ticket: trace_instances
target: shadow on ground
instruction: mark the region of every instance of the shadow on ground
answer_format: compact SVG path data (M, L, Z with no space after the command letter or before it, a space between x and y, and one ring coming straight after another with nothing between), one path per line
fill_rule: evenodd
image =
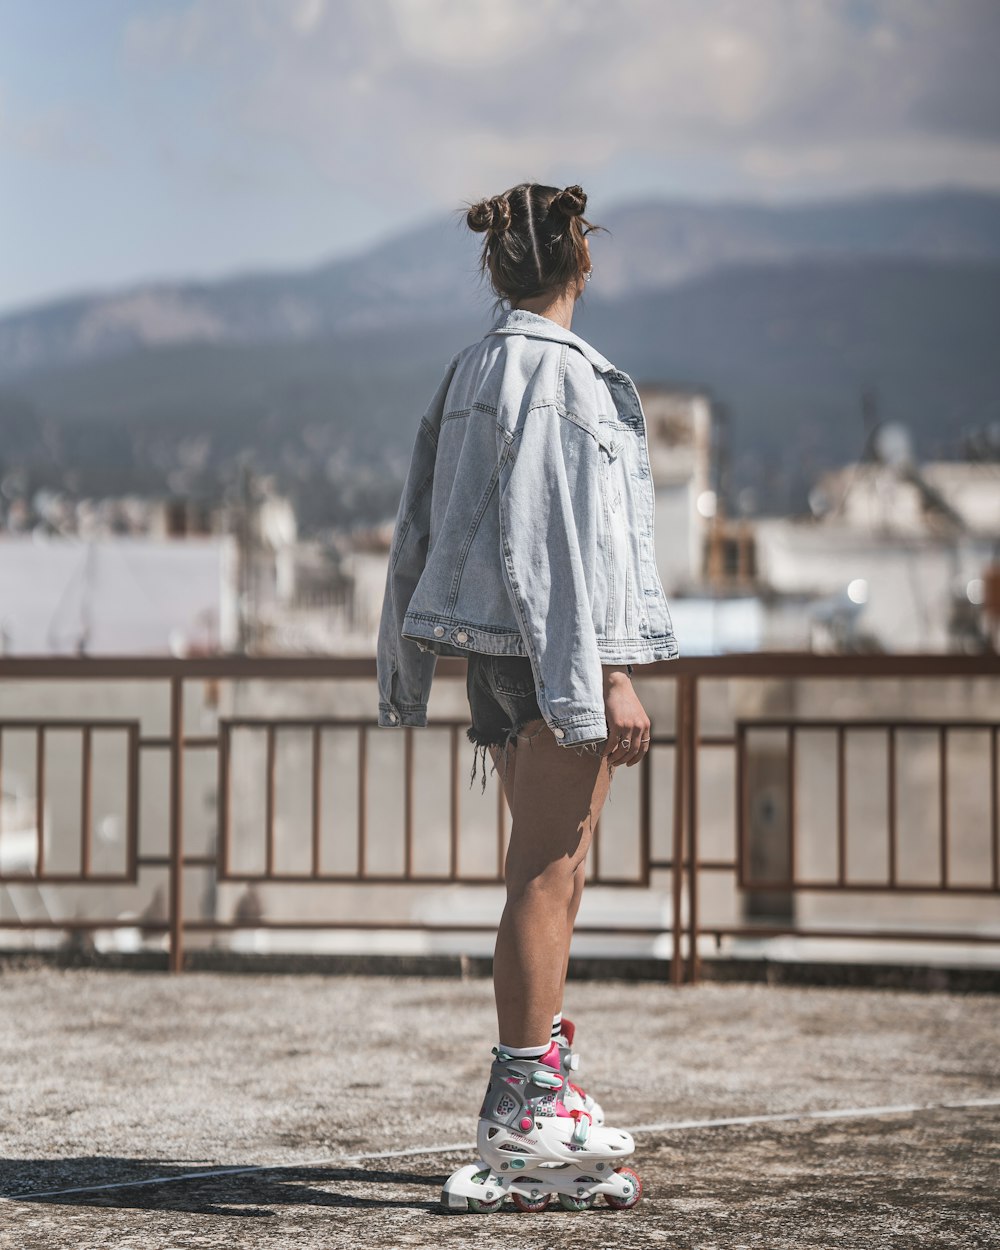
M0 1173L0 1198L40 1205L190 1212L238 1217L267 1217L275 1215L269 1208L291 1205L385 1209L396 1206L410 1210L424 1206L431 1211L439 1211L439 1192L448 1174L422 1174L398 1170L293 1165L247 1171L241 1176L238 1168L218 1176L218 1165L204 1165L204 1179L199 1179L199 1169L165 1160L93 1156L62 1160L5 1160ZM427 1187L427 1203L394 1198L391 1190L404 1184ZM333 1192L315 1185L327 1186L345 1182L370 1188L371 1196ZM33 1177L32 1191L19 1190L11 1176ZM39 1178L48 1176L52 1189L77 1192L49 1192L39 1185ZM100 1189L104 1184L114 1184L114 1189Z

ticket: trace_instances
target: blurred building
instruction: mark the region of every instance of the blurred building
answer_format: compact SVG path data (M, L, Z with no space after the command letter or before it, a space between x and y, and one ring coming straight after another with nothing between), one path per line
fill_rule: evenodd
M85 538L30 534L0 534L0 655L173 655L208 654L231 649L236 639L235 546L230 537L195 535L182 539L107 535Z
M778 596L811 596L803 621L803 641L813 649L862 649L892 651L983 651L989 646L990 626L987 611L987 586L1000 552L1000 466L986 463L934 462L902 475L894 465L877 462L848 465L820 476L811 495L813 515L803 518L762 517L754 523L755 560L760 584Z
M1000 646L1000 465L985 461L916 463L904 428L888 424L877 431L871 459L822 473L810 493L810 512L802 516L726 517L721 493L709 485L720 482L719 439L708 431L712 410L707 401L653 393L645 395L657 502L657 554L682 652L689 655L758 650L979 652Z
M716 494L713 488L713 412L709 397L703 393L643 385L640 393L647 422L647 438L655 493L654 540L660 575L668 594L679 589L691 589L701 584L710 525L716 510Z

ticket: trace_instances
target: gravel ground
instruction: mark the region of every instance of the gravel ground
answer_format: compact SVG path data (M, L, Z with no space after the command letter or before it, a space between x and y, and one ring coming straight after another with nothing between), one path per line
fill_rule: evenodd
M725 1250L818 1247L1000 1247L1000 1000L991 996L708 984L681 990L619 982L570 983L565 1009L578 1023L581 1083L598 1094L613 1125L637 1129L634 1164L644 1179L645 1197L635 1210L453 1216L440 1212L437 1196L448 1172L474 1158L475 1120L496 1038L491 986L486 980L112 972L39 968L0 971L0 1062L4 1078L0 1144L0 1246L5 1250L206 1247L507 1247L511 1250L652 1246ZM873 1108L881 1113L677 1127L682 1122Z

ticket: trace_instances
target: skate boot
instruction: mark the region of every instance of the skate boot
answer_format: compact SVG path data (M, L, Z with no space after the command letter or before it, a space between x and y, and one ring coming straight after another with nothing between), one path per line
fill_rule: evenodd
M556 1040L558 1044L561 1058L561 1069L566 1081L563 1097L563 1102L568 1110L579 1109L589 1112L593 1124L600 1125L604 1123L605 1117L602 1107L594 1098L581 1087L570 1080L570 1074L579 1068L579 1056L572 1048L575 1032L575 1024L564 1017L562 1021L561 1034Z
M620 1209L632 1207L641 1199L641 1178L623 1162L634 1152L634 1140L627 1132L593 1124L589 1113L582 1108L567 1109L563 1096L566 1086L558 1043L554 1041L541 1059L517 1059L498 1049L477 1127L478 1162L459 1169L444 1183L441 1204L450 1211L494 1212L500 1208L507 1195L519 1210L529 1212L543 1211L555 1197L567 1211L588 1210L600 1195L609 1206Z

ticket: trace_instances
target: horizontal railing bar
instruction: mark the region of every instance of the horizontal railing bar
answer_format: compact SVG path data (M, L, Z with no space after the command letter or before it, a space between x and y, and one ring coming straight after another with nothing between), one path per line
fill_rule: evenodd
M202 855L200 856L185 856L182 863L186 867L215 867L218 861L216 856ZM171 862L169 855L147 855L139 856L137 861L140 866L147 867L169 867Z
M75 718L48 717L42 718L15 718L3 717L0 721L0 731L11 729L36 729L43 728L55 731L74 729L111 730L123 731L133 728L138 722L134 720L113 720L109 719L91 720Z
M219 743L218 737L214 735L185 736L181 745L186 749L212 749L218 747ZM150 749L168 749L173 745L170 736L143 736L138 743L140 747Z
M703 860L698 862L698 871L735 871L738 866L735 861L723 860ZM651 870L673 870L674 864L672 858L663 860L651 860L649 866ZM685 859L681 861L682 867L685 871L689 868L689 861Z
M210 656L188 657L152 656L8 656L0 658L0 678L134 679L143 676L151 679L186 678L199 681L209 678L232 679L376 677L376 657L284 656ZM847 675L889 678L903 676L922 678L981 675L1000 676L1000 655L985 654L919 653L825 655L796 651L762 651L710 656L683 657L641 665L641 679L682 676L710 679L801 676L838 678ZM458 675L467 669L465 658L441 656L436 669L442 676Z
M277 920L225 921L185 920L184 931L207 932L228 932L252 930L300 931L353 931L460 932L496 933L496 923L463 922L431 923L370 920L316 921L298 919L289 921ZM14 920L0 920L0 929L85 930L137 928L151 932L167 932L170 921L105 920L75 919L71 921L45 920L22 922ZM574 934L659 936L668 931L662 926L614 926L580 925L575 927Z
M597 886L620 887L631 888L637 886L642 886L647 889L646 883L641 877L635 878L613 877L609 877L602 874L593 876L587 878L587 884L591 886Z
M905 729L934 731L940 728L986 731L1000 725L1000 721L939 718L928 719L910 718L875 719L842 717L844 718L770 718L750 720L741 719L739 723L746 729L757 729L834 730L840 728L867 730L892 730Z
M128 919L80 919L62 920L36 919L25 921L14 919L0 919L0 929L43 930L84 930L89 931L100 929L136 928L152 931L166 931L169 927L169 921L140 921L136 918Z
M920 883L856 882L848 880L843 883L836 881L772 881L744 880L741 887L744 891L793 893L799 891L821 892L825 891L897 894L907 893L918 894L934 894L945 896L953 894L970 895L990 895L1000 892L992 884L983 886L930 883ZM705 866L699 863L699 871Z
M296 884L411 885L415 886L451 884L464 885L504 885L504 877L482 875L474 876L463 874L459 878L446 873L424 876L385 875L329 874L314 876L309 873L281 874L273 875L229 872L224 876L218 876L219 883L284 885ZM633 888L646 885L641 878L629 879L590 878L587 883L594 886L608 886Z
M255 929L270 929L282 931L307 930L411 931L418 932L480 932L496 934L496 923L470 922L444 922L440 923L400 922L373 920L307 921L302 920L282 921L215 922L207 921L185 921L185 930L210 932ZM573 934L658 936L668 931L665 926L620 926L576 925Z
M255 729L298 729L303 730L326 727L335 728L378 727L377 718L372 716L336 717L323 716L319 717L255 717L219 718L219 724L232 728ZM441 718L428 721L427 728L442 728L463 727L469 723L469 717L463 718Z
M43 872L40 876L33 874L8 874L0 873L0 883L5 884L65 885L69 884L80 885L104 884L115 885L133 885L137 883L135 877L130 875L108 874L53 873Z
M875 940L985 944L1000 943L1000 934L986 934L974 932L894 930L798 929L787 926L710 926L699 929L699 936L716 937L757 937L790 936L805 938L851 939L861 941ZM469 922L437 924L369 920L321 921L262 921L232 922L197 920L185 921L185 930L204 932L251 930L302 931L327 930L453 932L495 932L495 924ZM75 920L34 920L26 922L0 919L0 929L85 930L138 928L150 932L166 932L170 926L168 921L139 921L135 919ZM659 936L670 931L668 926L613 926L579 925L574 928L574 933L631 936Z
M699 936L722 937L759 937L792 936L799 938L818 938L849 939L862 941L873 940L966 943L1000 943L1000 932L993 934L951 931L884 930L880 929L867 930L826 928L800 929L789 926L719 926L711 925L699 929Z

